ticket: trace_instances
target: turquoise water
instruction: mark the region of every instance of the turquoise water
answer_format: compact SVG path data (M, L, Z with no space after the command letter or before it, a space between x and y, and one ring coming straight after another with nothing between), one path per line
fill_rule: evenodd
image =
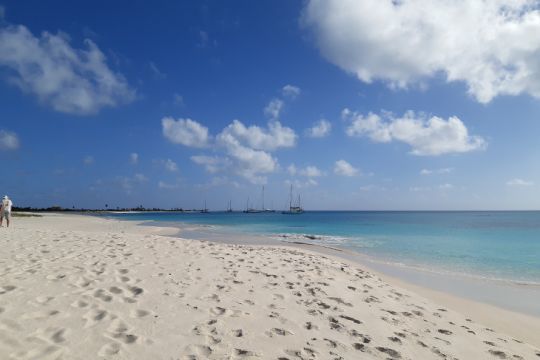
M169 213L150 213L118 214L114 217L130 220L152 220L158 222L176 223L180 227L187 224L204 226L205 231L230 235L234 233L265 235L280 240L308 242L344 248L362 253L380 261L433 271L524 283L540 284L540 212L332 212L318 211L295 215L285 215L278 213L265 213L253 214L212 212L207 214Z

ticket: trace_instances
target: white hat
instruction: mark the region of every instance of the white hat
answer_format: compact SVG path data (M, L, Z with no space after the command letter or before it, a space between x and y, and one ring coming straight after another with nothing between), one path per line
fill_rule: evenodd
M6 195L2 198L4 199L8 199L8 196Z

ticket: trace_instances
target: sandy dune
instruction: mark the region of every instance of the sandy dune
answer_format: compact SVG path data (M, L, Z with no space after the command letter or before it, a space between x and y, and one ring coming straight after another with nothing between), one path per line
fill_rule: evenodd
M41 218L15 218L12 229L0 228L0 359L358 359L540 359L540 350L517 339L498 332L412 293L386 283L373 274L334 258L291 248L232 245L186 240L165 236L168 230L137 226L131 223L80 216L49 215Z

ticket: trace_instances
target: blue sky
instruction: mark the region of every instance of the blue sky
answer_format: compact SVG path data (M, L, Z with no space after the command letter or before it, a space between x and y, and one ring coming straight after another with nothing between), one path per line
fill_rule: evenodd
M0 192L9 194L18 206L104 207L130 206L201 208L205 200L211 209L225 209L230 198L235 208L243 208L249 195L253 206L260 206L261 185L265 185L267 207L284 208L290 184L301 194L306 209L538 209L540 205L540 63L539 11L537 1L495 1L489 4L461 1L450 3L438 0L406 1L237 1L163 2L127 1L79 3L64 1L0 1Z

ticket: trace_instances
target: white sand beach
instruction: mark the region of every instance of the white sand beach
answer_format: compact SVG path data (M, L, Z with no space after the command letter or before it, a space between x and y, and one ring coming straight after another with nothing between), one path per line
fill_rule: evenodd
M0 359L358 359L540 359L540 319L418 288L383 277L359 265L329 255L292 247L234 245L173 238L174 229L139 226L135 223L87 216L46 214L42 217L15 218L11 228L0 228Z

